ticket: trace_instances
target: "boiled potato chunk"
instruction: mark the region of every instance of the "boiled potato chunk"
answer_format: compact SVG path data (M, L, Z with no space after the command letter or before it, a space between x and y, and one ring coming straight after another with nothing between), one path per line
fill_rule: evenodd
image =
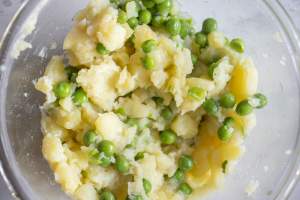
M258 81L258 76L256 68L254 66L253 61L249 58L245 58L247 59L242 60L234 69L232 73L232 77L230 81L229 82L229 88L231 92L235 95L238 101L239 101L243 100L256 93Z

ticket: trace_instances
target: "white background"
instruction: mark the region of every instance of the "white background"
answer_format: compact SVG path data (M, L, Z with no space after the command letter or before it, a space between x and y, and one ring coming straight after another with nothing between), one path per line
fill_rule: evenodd
M0 0L0 37L4 31L7 24L14 13L23 1L24 0ZM288 11L294 21L300 33L300 0L280 0L285 7ZM8 191L3 181L0 176L0 199L3 200L12 200ZM299 200L300 198L300 182L298 185L291 196L290 200Z

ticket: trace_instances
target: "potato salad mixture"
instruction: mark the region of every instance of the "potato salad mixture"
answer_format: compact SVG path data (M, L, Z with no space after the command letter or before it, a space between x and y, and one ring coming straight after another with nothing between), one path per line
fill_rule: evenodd
M62 56L54 56L48 65L44 75L36 82L36 88L47 96L42 109L42 130L44 134L42 149L43 155L54 171L55 179L66 193L74 199L81 200L168 200L199 199L199 195L207 190L218 186L226 173L230 170L244 151L243 140L247 132L256 125L254 110L264 107L267 103L266 96L256 92L258 80L257 72L252 60L243 54L245 46L241 38L229 39L217 30L217 21L212 18L205 19L199 31L195 29L192 19L181 16L172 0L133 0L125 1L91 0L87 7L78 13L75 18L75 24L66 37L63 45L67 59Z

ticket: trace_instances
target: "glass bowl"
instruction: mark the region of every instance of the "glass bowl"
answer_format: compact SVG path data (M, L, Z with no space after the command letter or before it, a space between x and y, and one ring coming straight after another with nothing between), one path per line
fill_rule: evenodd
M259 90L264 92L269 98L269 105L264 109L257 112L257 127L246 138L247 151L237 164L236 169L227 176L223 187L216 191L208 193L205 199L211 200L222 199L246 199L245 189L250 182L254 182L260 185L251 198L257 200L280 200L287 199L299 177L300 149L299 127L300 123L299 48L299 40L292 23L282 6L276 0L183 0L179 2L181 10L194 18L196 23L200 27L202 20L210 15L218 20L220 30L230 37L242 37L246 41L247 53L253 57L259 72ZM88 1L60 0L29 0L24 2L10 23L0 45L0 61L1 71L0 94L1 130L0 151L2 167L1 171L13 195L22 199L41 200L55 199L60 200L68 199L54 182L53 175L41 153L41 146L42 134L40 128L40 116L39 107L45 97L34 89L34 81L42 74L47 63L53 55L62 54L62 43L66 33L70 30L72 23L72 18L77 11L85 6ZM32 48L23 51L17 59L13 59L12 55L19 40L25 37L24 32L35 16L38 16L36 28L25 40L32 44Z

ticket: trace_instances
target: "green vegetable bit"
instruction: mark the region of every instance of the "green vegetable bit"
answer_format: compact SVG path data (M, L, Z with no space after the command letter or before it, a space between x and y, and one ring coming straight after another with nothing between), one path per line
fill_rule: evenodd
M174 18L170 18L167 22L166 25L166 29L170 35L175 36L179 34L181 30L181 23L179 19L172 17Z
M195 54L191 54L191 57L193 65L196 65L198 62L198 58Z
M127 21L129 26L133 29L135 29L139 22L137 18L136 17L132 17L127 20L129 21Z
M179 187L179 192L180 190L183 194L188 195L190 195L193 191L193 190L190 186L189 184L185 183L181 183Z
M250 114L251 112L252 114L253 108L249 103L248 100L244 100L242 101L237 105L236 110L237 114L239 114L241 116L245 116Z
M223 173L226 173L228 162L228 160L225 160L222 164L222 169Z
M116 161L115 166L118 172L119 171L121 173L127 173L129 170L130 164L128 160L122 155L118 155L117 157L116 155Z
M163 98L158 96L154 96L153 98L152 96L152 99L155 103L159 105L164 103L164 99Z
M149 194L150 193L152 189L152 185L150 181L144 178L143 179L143 187L145 191L146 194Z
M73 82L76 82L76 77L77 79L79 69L75 67L69 66L65 68L65 71L68 77L68 81L69 80Z
M113 157L109 157L105 156L101 157L101 154L99 154L99 163L102 167L106 168L110 166L111 164L111 158Z
M178 168L172 177L174 179L179 182L182 182L184 179L185 175L183 171L179 169Z
M208 34L217 30L217 21L215 19L211 18L206 18L208 19L205 19L202 25L202 32L206 34Z
M69 96L71 93L72 87L70 83L66 81L65 81L58 83L54 88L54 93L56 97L62 99L60 98L65 98Z
M146 40L146 41L142 43L142 48L144 52L145 53L149 53L156 48L157 44L155 40L151 39L150 40Z
M126 116L126 112L124 108L121 107L119 108L114 112L117 114L121 115L122 116Z
M136 161L140 160L144 158L144 152L138 152L135 157L135 161Z
M188 96L192 97L193 99L197 101L201 101L205 98L206 94L206 91L201 88L197 87L191 87L188 91Z
M94 149L91 153L91 159L93 160L91 160L93 164L96 164L101 165L101 166L106 168L106 167L110 166L112 157L108 157L103 154L105 153L99 153L97 149Z
M127 15L125 11L121 10L119 10L118 19L117 18L118 23L123 24L125 24L127 21Z
M227 125L222 125L218 130L218 136L220 140L225 141L229 141L231 139L233 132L233 128Z
M162 131L160 134L160 139L162 144L166 145L170 145L175 143L177 139L177 137L175 133L173 131L169 130L164 130L166 131Z
M166 0L152 0L157 4L159 4L164 2Z
M164 16L168 16L169 12L170 13L172 6L171 0L165 0L161 3L157 4L157 11L159 15Z
M98 199L103 200L115 200L116 199L113 193L109 191L105 190L100 194L100 198Z
M233 126L234 122L235 122L234 118L230 117L226 117L223 122L223 124L230 127Z
M115 146L111 141L107 140L103 140L99 143L98 148L98 149L101 153L102 152L107 156L112 156L115 152Z
M219 111L219 107L217 102L213 99L208 99L202 104L204 105L202 105L204 109L208 114L213 115L217 115L215 114Z
M139 23L142 24L149 24L151 22L152 16L151 12L147 10L142 10L141 12L140 10L139 17Z
M86 92L81 88L80 88L76 89L76 90L73 95L73 99L72 99L74 103L76 106L80 106L89 100L88 99Z
M143 65L145 69L150 70L154 69L155 67L155 62L153 58L149 55L146 55L142 61L143 61Z
M143 5L147 8L149 9L154 7L155 6L155 2L152 0L142 0Z
M208 42L207 41L207 36L204 34L200 32L199 32L195 34L195 42L200 46L198 47L202 48L206 47Z
M254 107L259 109L264 107L268 104L268 100L266 96L260 93L258 93L254 95L253 98L258 99L259 103L257 106Z
M179 169L183 171L184 172L188 171L192 169L194 162L193 164L193 160L191 156L187 155L182 155L179 160Z
M171 120L173 116L173 112L172 111L169 107L165 107L161 112L161 116L166 120Z
M214 78L214 72L217 67L218 67L218 63L216 62L215 62L211 64L210 65L208 68L208 74L209 78L213 80Z
M219 101L221 107L226 108L233 108L236 103L236 99L234 95L232 93L228 92L226 92L226 93L222 95Z
M191 19L182 19L180 20L181 24L180 34L181 38L185 39L185 38L193 32L193 28L192 21Z
M93 131L89 131L85 133L83 137L83 143L87 146L88 146L96 142L97 134Z
M155 27L159 27L163 25L165 21L164 17L160 16L155 16L151 18L153 19L152 20L151 24Z
M245 49L245 45L242 39L238 38L234 39L230 42L230 47L234 50L240 53L243 53Z
M96 47L97 52L102 55L106 55L110 53L109 52L106 48L102 43L98 43Z
M127 124L132 127L133 126L139 127L139 120L136 118L128 118L126 122L126 124Z

